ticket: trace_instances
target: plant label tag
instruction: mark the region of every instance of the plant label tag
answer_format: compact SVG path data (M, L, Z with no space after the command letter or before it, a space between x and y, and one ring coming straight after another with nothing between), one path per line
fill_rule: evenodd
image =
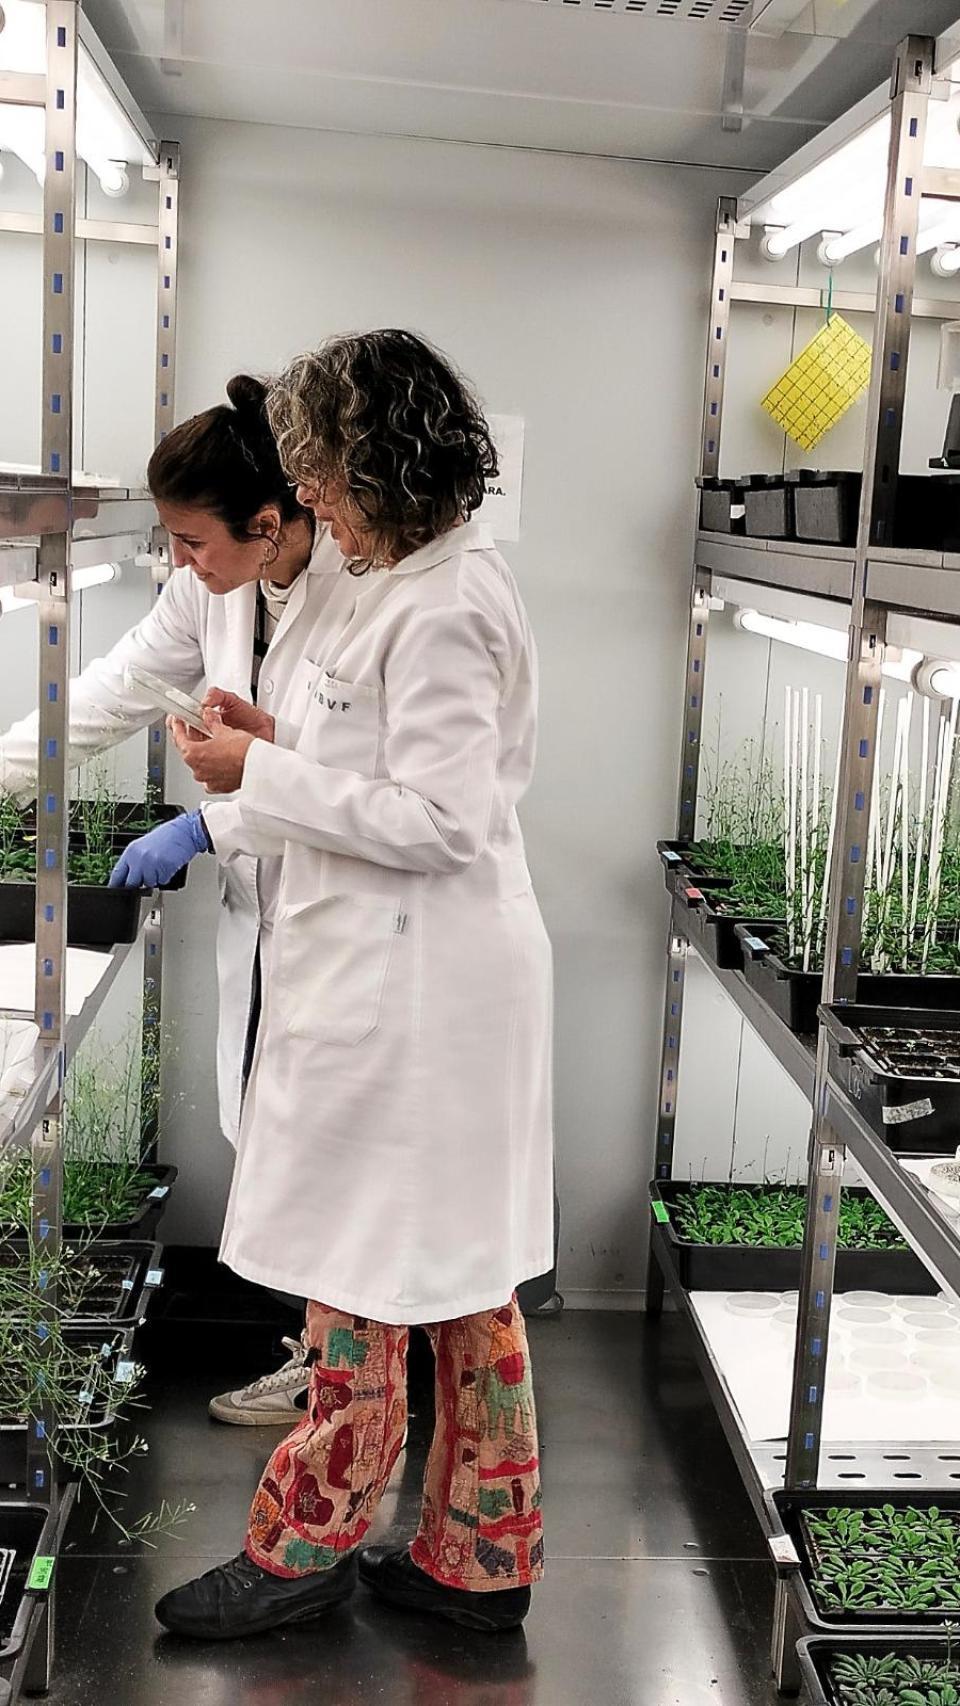
M928 1098L924 1098L899 1106L883 1106L882 1117L884 1125L901 1125L932 1115L934 1111L933 1101Z
M134 1380L136 1373L136 1364L131 1361L120 1361L117 1365L115 1373L115 1379L118 1384L129 1384Z
M163 1282L164 1275L164 1271L160 1268L149 1270L146 1275L144 1283L146 1287L155 1288L161 1286Z
M664 849L661 853L661 857L665 863L672 864L681 862L679 853L674 850L668 849Z
M36 1592L46 1592L50 1588L54 1572L56 1559L51 1556L37 1556L33 1562L27 1582L27 1589Z
M154 1188L149 1194L149 1200L159 1201L164 1199L169 1192L169 1186L165 1185L161 1185Z
M652 1212L655 1220L660 1224L664 1224L669 1223L670 1218L668 1206L660 1198L654 1198L651 1202Z
M134 1283L132 1279L126 1276L121 1283L121 1289L125 1292L129 1292L133 1290Z
M0 1548L0 1605L2 1605L16 1557L15 1549Z
M800 1559L793 1541L788 1535L768 1537L768 1547L773 1561L780 1568L797 1569L800 1565Z

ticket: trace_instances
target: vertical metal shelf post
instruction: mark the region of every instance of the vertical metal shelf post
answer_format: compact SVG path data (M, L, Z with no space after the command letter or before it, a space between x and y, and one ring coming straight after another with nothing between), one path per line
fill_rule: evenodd
M885 633L883 612L865 599L869 548L891 544L899 468L927 110L933 78L933 38L907 37L897 52L891 88L891 135L854 580L842 730L837 827L830 874L823 994L824 1002L856 1000L873 776L875 767L881 666ZM820 1033L809 1163L807 1212L786 1472L787 1485L796 1489L815 1487L818 1481L824 1389L842 1177L845 1149L823 1114L827 1047Z
M57 1417L42 1375L52 1342L51 1321L57 1308L62 1222L62 1093L65 1059L67 937L68 767L71 595L70 550L72 505L68 503L68 531L42 538L39 555L37 858L35 933L36 952L35 1005L42 1049L58 1056L56 1090L32 1137L31 1279L38 1288L30 1326L37 1338L38 1403L27 1425L27 1494L56 1510L58 1495L55 1456ZM73 284L76 166L76 109L79 11L77 0L46 0L45 177L43 195L42 277L43 281L41 463L44 473L60 477L72 497L73 469ZM37 1652L31 1664L31 1680L42 1686L52 1667L55 1616L52 1596L46 1607Z
M706 476L716 475L718 469L736 227L736 201L722 196L718 204L712 283L711 310L705 366L704 399L701 439L701 471ZM693 838L699 777L709 609L694 566L692 582L685 679L685 692L677 818L677 838ZM661 1048L660 1089L654 1171L658 1179L668 1179L672 1175L678 1075L687 959L687 943L671 931L668 942L666 990ZM645 1301L647 1315L657 1317L662 1309L664 1286L661 1270L652 1251L648 1259Z
M175 389L180 145L161 143L158 172L159 209L154 443L158 444L173 425ZM143 998L141 1062L141 1154L153 1152L159 1135L162 1067L163 895L158 892L144 929ZM167 740L165 721L161 718L148 728L147 797L161 804L166 800ZM169 550L166 532L159 526L153 529L151 557L155 566L155 598L160 596L169 572Z

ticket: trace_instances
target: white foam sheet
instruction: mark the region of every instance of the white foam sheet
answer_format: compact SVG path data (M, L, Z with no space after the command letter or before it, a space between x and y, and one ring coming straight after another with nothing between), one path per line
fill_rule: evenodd
M752 1320L727 1309L727 1292L694 1292L690 1299L713 1355L722 1372L748 1438L757 1443L787 1438L794 1338L767 1318ZM830 1366L827 1370L823 1436L826 1441L881 1443L892 1441L915 1443L960 1439L960 1397L942 1396L929 1385L918 1398L879 1399L867 1392L865 1383L857 1395L830 1394ZM847 1359L856 1342L853 1327L840 1321L836 1306L831 1317L830 1364L863 1372ZM903 1311L891 1306L891 1325L903 1326ZM916 1341L913 1332L909 1332L904 1346L907 1358ZM960 1364L960 1352L947 1351L943 1360ZM960 1313L946 1317L960 1326ZM835 1303L842 1305L844 1295L839 1293Z
M0 945L0 1008L31 1015L35 1008L35 947L33 943L7 943ZM67 952L66 1003L68 1015L78 1015L85 1001L94 990L111 965L111 954L70 947Z

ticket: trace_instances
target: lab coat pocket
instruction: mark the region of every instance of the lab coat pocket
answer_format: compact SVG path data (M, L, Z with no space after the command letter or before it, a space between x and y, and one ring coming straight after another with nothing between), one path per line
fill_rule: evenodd
M368 778L376 777L381 740L381 692L376 684L350 682L321 671L310 669L305 678L307 702L298 750L328 766L352 771Z
M406 916L395 905L362 901L340 894L301 904L283 912L276 927L273 966L280 1022L289 1035L306 1040L357 1046L379 1027L385 987L396 945L406 928Z

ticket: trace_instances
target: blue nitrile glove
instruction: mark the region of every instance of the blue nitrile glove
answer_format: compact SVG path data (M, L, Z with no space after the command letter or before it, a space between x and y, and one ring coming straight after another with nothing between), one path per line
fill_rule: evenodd
M198 854L212 851L211 844L200 810L195 810L160 825L128 846L113 869L109 881L109 888L153 888L166 883Z

